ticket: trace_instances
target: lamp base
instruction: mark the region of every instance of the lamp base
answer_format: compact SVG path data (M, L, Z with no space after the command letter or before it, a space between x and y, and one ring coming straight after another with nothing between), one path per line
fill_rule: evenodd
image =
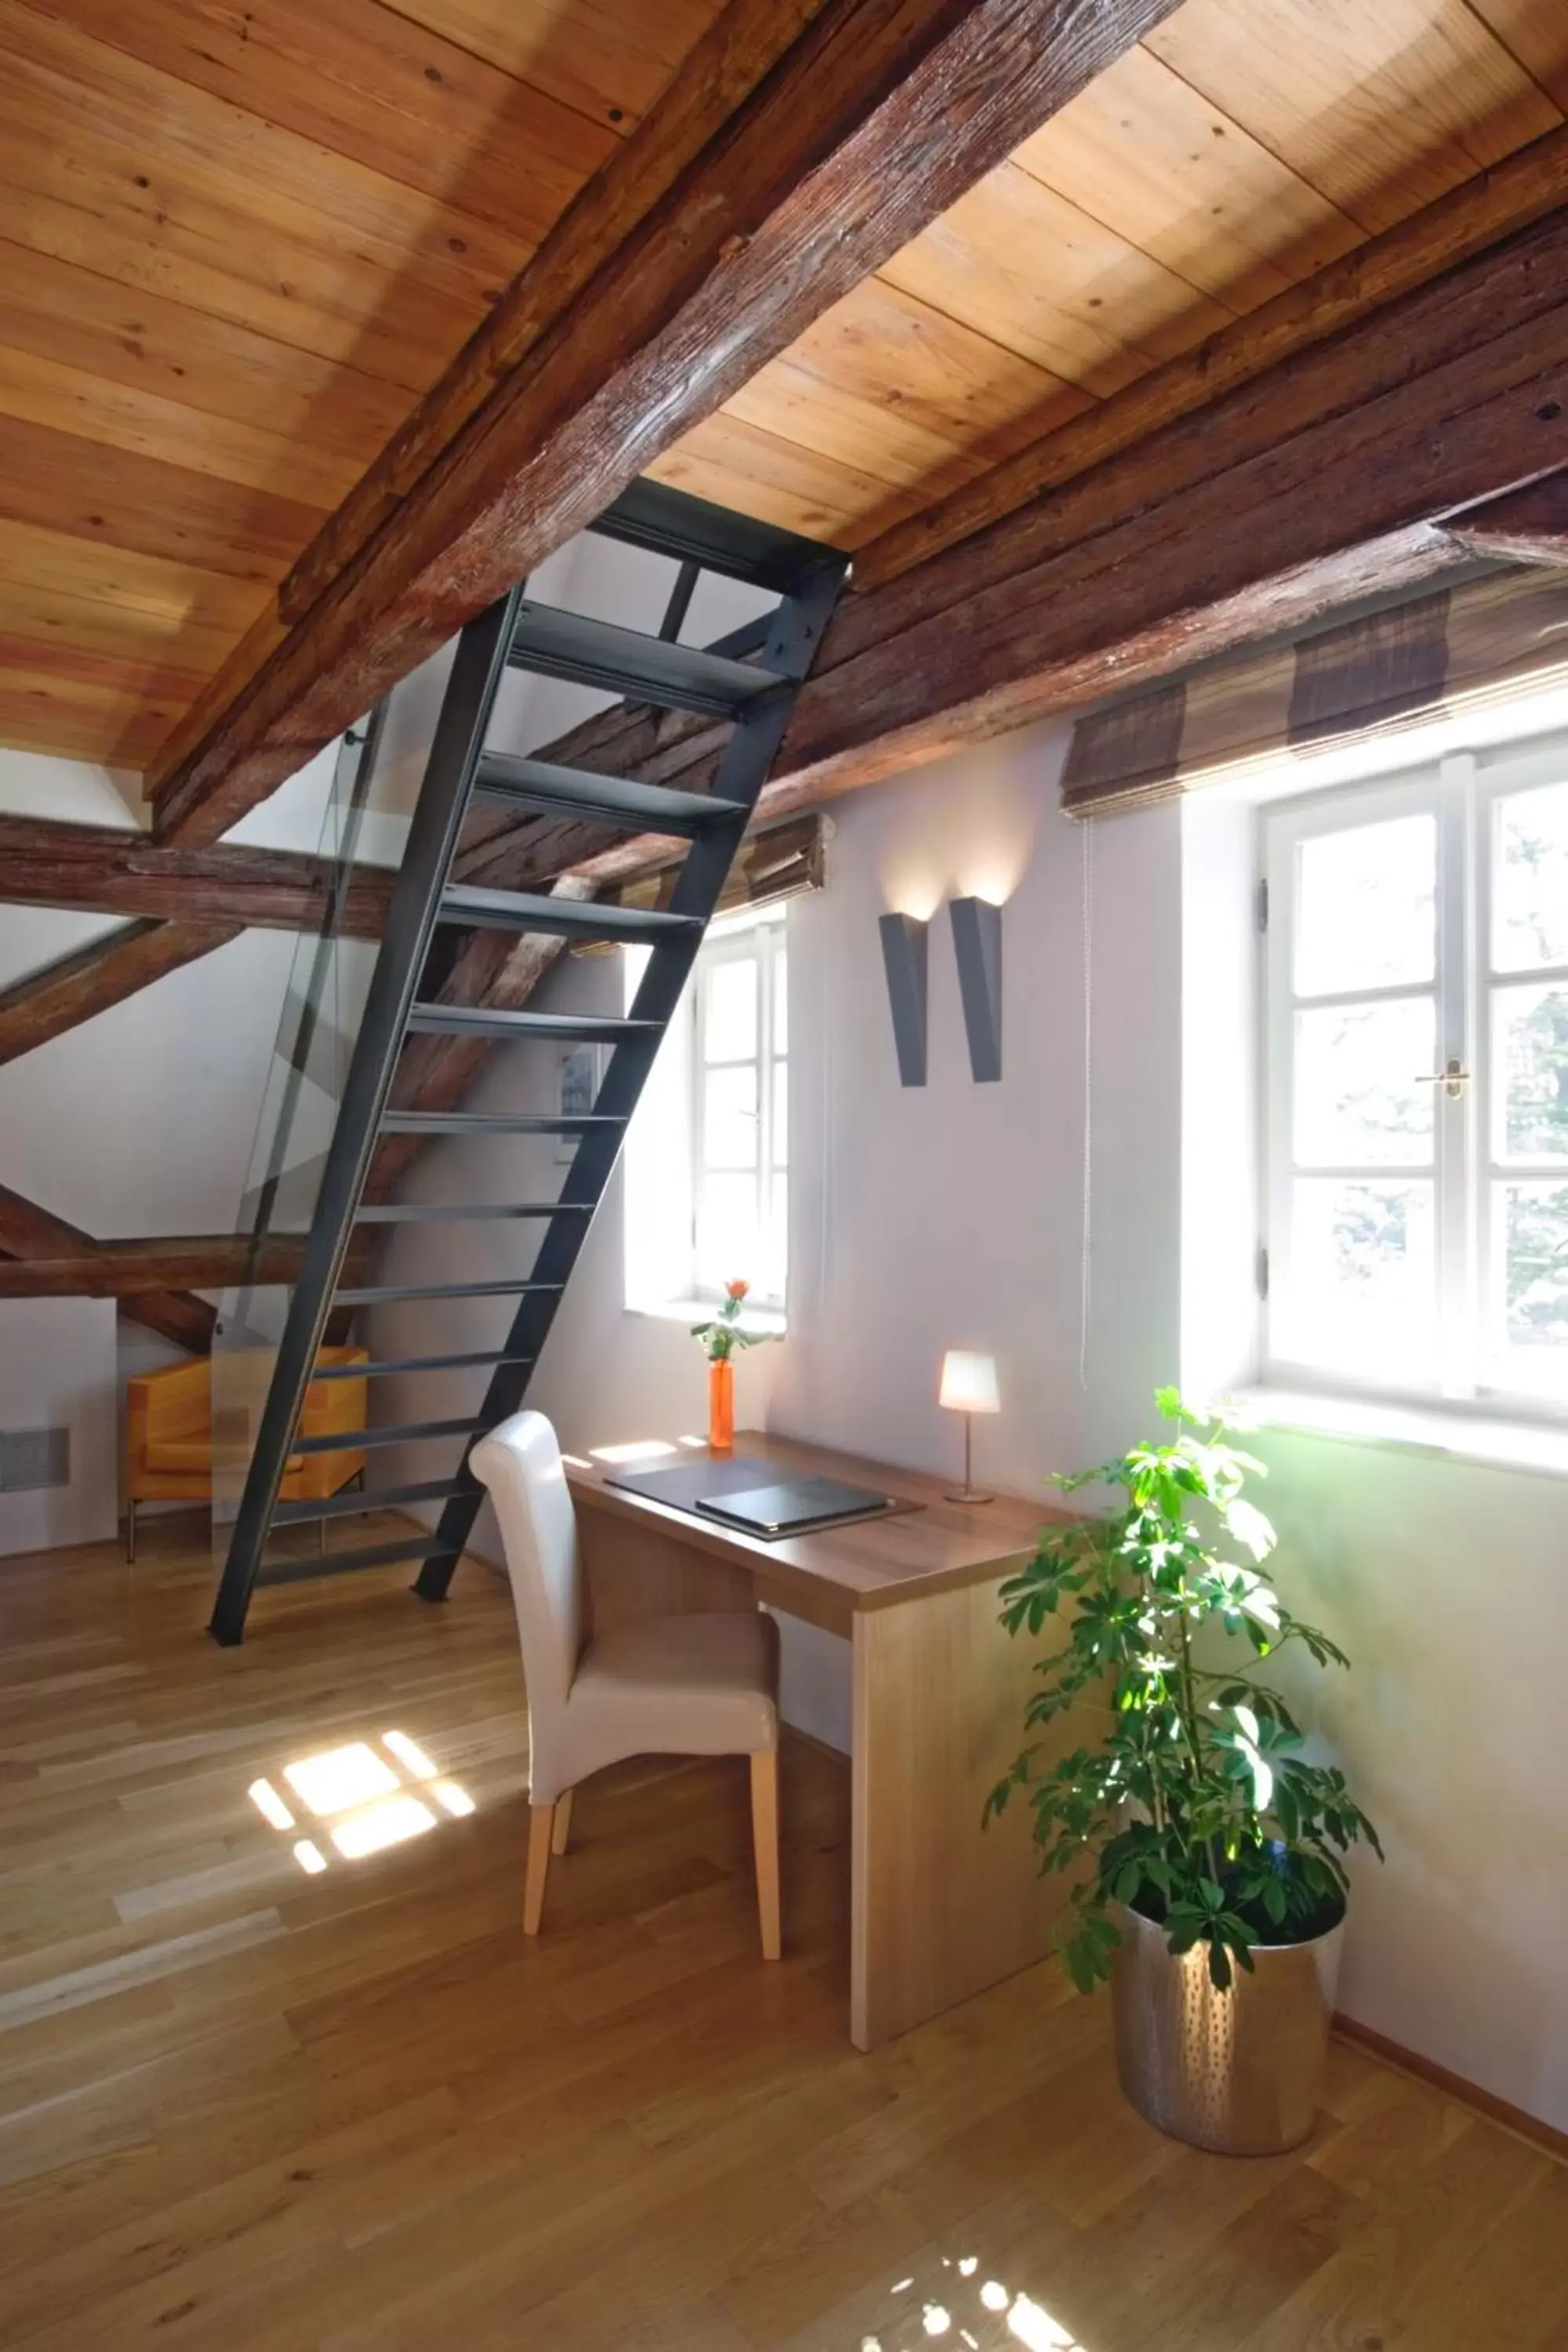
M944 1499L957 1503L971 1505L987 1504L994 1500L994 1495L967 1487L960 1489L944 1491Z

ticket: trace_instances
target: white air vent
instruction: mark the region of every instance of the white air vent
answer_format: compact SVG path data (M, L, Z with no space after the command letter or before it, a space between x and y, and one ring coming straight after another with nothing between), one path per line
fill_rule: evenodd
M70 1486L70 1433L68 1426L0 1431L0 1495Z

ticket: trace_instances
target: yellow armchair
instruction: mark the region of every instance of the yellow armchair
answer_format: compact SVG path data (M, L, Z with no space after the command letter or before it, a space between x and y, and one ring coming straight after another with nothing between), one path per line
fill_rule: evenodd
M147 1500L210 1501L213 1489L212 1392L210 1361L202 1359L128 1381L125 1444L126 1559L134 1562L138 1504ZM300 1422L300 1435L352 1434L365 1428L368 1382L353 1378L310 1381ZM346 1448L321 1454L290 1454L279 1492L283 1500L323 1500L350 1485L366 1468L365 1450ZM335 1366L370 1360L364 1348L328 1347L321 1349L316 1362Z

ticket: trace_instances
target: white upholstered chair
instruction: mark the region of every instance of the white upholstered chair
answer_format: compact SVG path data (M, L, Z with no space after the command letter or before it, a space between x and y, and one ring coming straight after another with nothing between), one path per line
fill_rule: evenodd
M566 1852L573 1792L579 1783L604 1767L641 1753L749 1756L756 1876L764 1958L780 1953L777 1801L777 1631L761 1610L658 1616L616 1625L584 1643L583 1580L575 1515L554 1431L542 1413L524 1410L500 1423L473 1447L469 1464L491 1494L505 1550L521 1642L530 1726L531 1819L524 1907L524 1933L539 1931L551 1855Z

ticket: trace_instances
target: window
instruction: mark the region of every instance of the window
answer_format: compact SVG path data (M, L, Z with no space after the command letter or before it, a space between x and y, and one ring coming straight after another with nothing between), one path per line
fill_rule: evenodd
M1526 1399L1568 1407L1568 743L1452 758L1394 782L1275 810L1266 818L1268 1029L1266 1359L1274 1376L1309 1372L1344 1385L1486 1403Z
M626 1304L646 1310L717 1300L731 1278L749 1280L754 1308L783 1310L785 1290L787 1234L787 953L784 909L716 922L707 940L628 1135L626 1180ZM635 995L645 957L627 955L627 1002Z

